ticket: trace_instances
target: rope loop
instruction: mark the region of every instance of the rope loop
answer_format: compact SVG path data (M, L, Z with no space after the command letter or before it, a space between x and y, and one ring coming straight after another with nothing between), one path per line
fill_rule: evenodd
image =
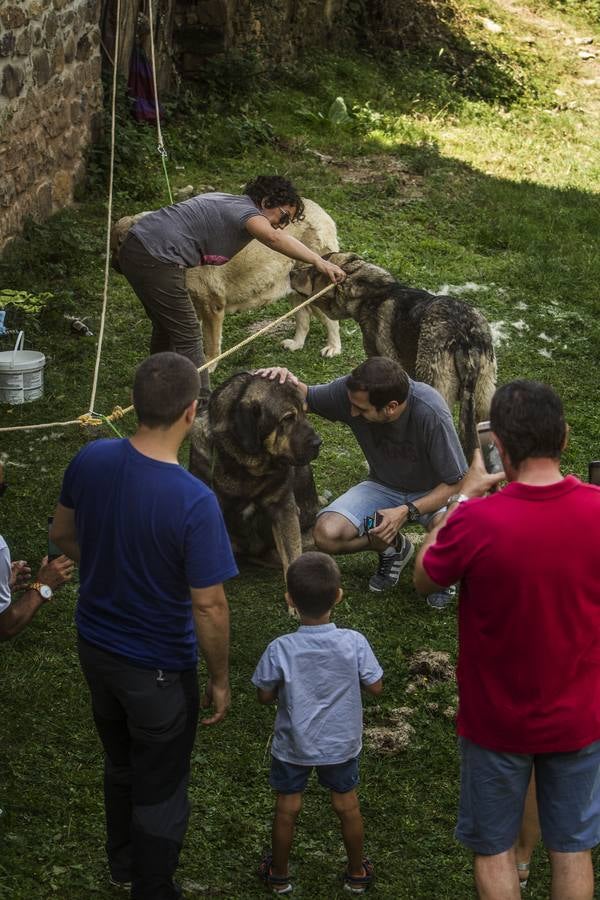
M81 426L100 426L102 423L102 418L97 416L97 414L93 413L85 413L80 415L77 420Z

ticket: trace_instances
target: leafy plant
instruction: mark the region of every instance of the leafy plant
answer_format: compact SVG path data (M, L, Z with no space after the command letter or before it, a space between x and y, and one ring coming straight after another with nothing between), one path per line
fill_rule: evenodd
M42 292L35 294L25 291L20 291L8 289L0 290L0 309L10 305L14 306L23 312L37 315L45 308L49 301L53 299L54 295L49 292Z

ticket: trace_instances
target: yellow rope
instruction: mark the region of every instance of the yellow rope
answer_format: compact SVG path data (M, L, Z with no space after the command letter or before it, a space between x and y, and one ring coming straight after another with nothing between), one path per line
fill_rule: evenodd
M212 365L229 356L269 331L298 311L316 300L335 286L332 282L316 294L297 305L256 332L201 366L196 370L200 373ZM101 425L103 420L90 412L80 415L77 419L60 422L45 423L34 425L4 427L0 428L0 432L42 429L53 427L62 427L71 425L96 426ZM111 414L105 418L110 422L113 422L123 417L135 408L131 405L125 408L116 405Z

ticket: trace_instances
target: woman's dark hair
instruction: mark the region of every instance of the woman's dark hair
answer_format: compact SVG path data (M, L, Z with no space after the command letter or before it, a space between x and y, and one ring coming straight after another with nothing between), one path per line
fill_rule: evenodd
M200 379L196 368L189 359L173 352L161 352L148 357L138 367L134 376L133 393L133 404L139 423L150 428L167 428L180 418L184 411L198 396L200 385Z
M500 440L513 466L517 466L529 458L544 458L559 459L563 448L566 436L566 426L562 403L559 397L551 387L543 383L526 380L515 380L497 389L492 400L490 414L491 428Z
M245 192L259 207L264 202L266 207L270 209L283 205L289 205L295 207L296 213L291 221L300 221L304 219L304 204L294 185L288 180L278 175L260 175L246 185Z
M335 561L329 555L316 551L311 551L303 554L292 563L287 571L287 586L288 592L294 604L300 613L308 617L320 617L333 607L341 584L341 577L339 569Z
M409 379L403 368L394 360L384 357L373 356L369 358L354 369L348 378L346 384L347 389L352 392L361 391L368 391L369 401L377 410L381 410L391 401L404 402L408 396L409 386Z

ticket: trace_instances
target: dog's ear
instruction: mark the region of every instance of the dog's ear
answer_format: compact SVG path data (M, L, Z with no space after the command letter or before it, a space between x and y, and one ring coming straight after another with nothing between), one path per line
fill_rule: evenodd
M259 429L261 414L261 406L257 400L238 404L235 409L234 416L234 430L243 451L249 455L257 455L261 449L261 439Z
M292 289L303 296L310 296L313 292L313 278L316 272L313 266L295 266L290 275L290 280Z

